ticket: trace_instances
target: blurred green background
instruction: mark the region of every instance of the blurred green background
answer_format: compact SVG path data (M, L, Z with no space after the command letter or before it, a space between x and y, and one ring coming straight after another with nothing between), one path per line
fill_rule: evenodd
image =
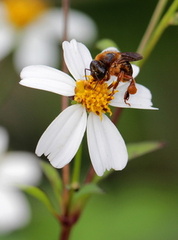
M166 31L139 74L136 81L150 88L153 95L154 106L159 108L159 111L136 110L125 109L118 124L120 132L127 143L151 140L160 140L166 142L166 146L161 150L146 155L130 162L122 172L116 172L100 184L105 194L93 197L87 206L80 220L75 227L71 237L72 240L83 239L87 240L91 239L154 240L173 240L178 239L178 183L177 172L178 168L177 149L178 140L177 135L177 121L178 57L178 27L171 26ZM10 149L17 150L25 150L34 152L38 139L46 128L58 114L60 110L60 97L52 93L26 88L19 85L19 76L15 71L12 64L12 55L1 61L0 68L1 87L4 95L1 100L0 117L0 124L8 129L10 136ZM80 10L92 17L98 28L98 39L109 38L116 42L122 51L136 51L138 45L157 2L153 0L146 1L138 0L87 0L83 1L73 0L71 4L72 8ZM47 240L57 239L59 233L58 224L42 205L35 199L28 197L32 207L32 221L28 226L9 235L0 236L0 240L8 240L39 239ZM90 164L88 155L85 155L82 164L84 172ZM93 44L90 48L94 57L99 52Z

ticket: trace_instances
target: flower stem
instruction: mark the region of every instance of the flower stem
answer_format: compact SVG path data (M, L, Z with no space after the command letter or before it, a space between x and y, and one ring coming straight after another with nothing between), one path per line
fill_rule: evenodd
M70 0L62 0L63 17L64 27L62 42L68 39L68 17L70 4ZM62 96L61 103L62 109L66 109L64 108L68 107L68 98L64 96ZM64 59L63 58L62 65L62 71L67 73L68 71L68 70L65 63Z
M63 208L65 209L68 203L68 200L69 196L68 191L66 186L69 185L70 179L69 174L70 176L70 168L68 163L67 165L63 167L62 171L63 189ZM67 24L68 20L69 4L69 0L63 0L62 3L64 18L64 25L63 40L67 40ZM68 98L64 96L62 96L61 102L61 106L62 110L63 110L68 107ZM65 73L66 71L66 66L63 58L62 65L62 69ZM63 210L64 212L66 211L64 210Z
M74 166L72 180L71 186L74 190L78 189L80 184L79 185L80 177L81 162L82 154L82 145L81 145L78 150L77 154L76 154L74 162Z
M73 195L74 191L75 190L70 187L70 167L68 163L67 165L63 167L62 172L63 187L62 200L62 210L61 214L58 218L59 222L61 226L61 230L59 238L61 240L69 240L70 234L73 226L77 221L80 215L80 213L79 212L71 213L70 210ZM70 0L62 0L62 4L64 17L64 24L63 41L67 40L68 30L68 17L70 2ZM80 172L81 153L81 149L80 149L77 154L76 159L73 176L72 180L72 184L73 183L79 182ZM68 107L68 98L63 96L61 100L61 104L62 110ZM62 68L63 72L68 72L68 71L63 58L62 64Z
M111 121L116 125L122 113L123 109L124 108L115 108L115 110L112 116Z
M91 166L86 177L85 182L86 184L92 182L96 175L96 174L92 166Z
M141 53L144 57L144 59L138 62L138 66L142 66L143 64L147 59L152 51L165 30L169 24L169 22L171 18L177 9L178 7L178 0L175 0L170 6L169 8L160 21L156 28L151 37L147 43L147 44L144 48Z
M142 39L138 48L137 51L137 53L138 51L141 55L143 51L144 51L145 47L151 36L153 31L154 30L156 25L157 25L158 21L159 20L161 15L168 0L159 0L159 1L151 18L150 23L149 23L147 28Z
M59 221L61 224L61 229L60 238L58 239L64 240L68 240L71 230L71 225L67 225L65 224L66 220L68 223L68 208L70 200L70 190L66 187L69 186L70 180L70 167L68 163L67 165L63 167L62 172L63 189L62 198L62 213L59 219ZM70 3L69 5L70 0L62 0L62 6L64 18L64 24L63 41L66 40L67 40L67 31L68 19L68 15L69 9ZM61 103L61 107L63 111L67 106L68 108L68 98L64 96L62 96ZM62 65L62 70L67 73L67 69L63 58Z
M62 226L61 232L59 238L59 240L68 240L70 235L71 229L70 227Z

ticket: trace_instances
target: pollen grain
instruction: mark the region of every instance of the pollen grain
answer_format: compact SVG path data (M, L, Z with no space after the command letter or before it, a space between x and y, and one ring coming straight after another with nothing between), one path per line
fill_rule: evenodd
M111 110L108 105L109 105L110 101L114 98L114 95L117 91L109 88L107 83L106 82L98 81L94 80L91 76L87 76L88 80L80 80L76 82L75 95L74 100L78 103L82 104L86 109L88 112L92 112L98 115L102 120L102 115L103 113L107 113L112 114Z

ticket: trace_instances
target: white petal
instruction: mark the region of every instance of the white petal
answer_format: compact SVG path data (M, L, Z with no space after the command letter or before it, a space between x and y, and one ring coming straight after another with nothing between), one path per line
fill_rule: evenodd
M96 39L97 33L97 28L95 23L92 18L91 18L87 15L81 12L74 10L70 10L69 14L68 33L68 39L73 39L73 38L77 39L77 40L87 44L92 42Z
M0 37L1 35L0 40L0 60L7 56L12 50L15 44L15 34L16 36L14 29L10 26L6 25L8 26L2 26L0 23Z
M0 182L7 186L28 185L35 185L40 182L41 176L41 171L39 163L39 159L34 155L30 153L17 151L18 152L11 152L7 153L1 161L0 164Z
M76 80L83 79L85 78L85 69L88 69L91 61L92 61L92 58L90 53L86 46L81 43L80 43L73 39L69 42L66 41L64 42L63 43L64 56L65 62L69 70Z
M31 33L32 34L39 36L39 34L49 41L53 44L58 44L62 41L63 37L64 25L64 21L63 10L62 10L58 8L50 8L50 9L40 16L34 23L29 26L28 25L27 31ZM69 12L68 21L68 29L67 36L68 34L68 39L72 39L75 38L82 42L87 43L91 43L96 37L97 32L96 28L96 24L94 22L90 17L83 13L79 11L74 10L70 10Z
M62 112L50 125L43 134L40 139L37 146L36 150L36 154L40 157L43 153L46 157L47 156L53 166L57 168L61 168L70 162L76 153L82 140L86 127L87 115L85 109L81 105L77 104L69 107Z
M128 159L127 149L126 148L125 143L117 128L115 126L106 115L103 114L103 117L102 122L99 117L93 113L90 113L88 118L87 131L87 136L89 152L92 163L94 168L96 172L99 176L102 176L105 170L109 170L112 168L116 170L121 170L126 166Z
M105 49L101 52L110 51L119 52L119 50L115 47L109 47Z
M59 62L59 58L60 54L58 45L48 41L40 35L30 34L25 34L25 35L22 39L21 43L15 51L13 61L14 61L14 65L19 72L25 67L31 65L45 65L53 67L57 67L57 66Z
M118 88L119 93L118 91L114 96L114 98L109 105L122 108L129 108L148 109L158 109L151 106L153 105L151 101L152 97L150 90L142 85L138 84L136 84L137 89L137 93L135 94L130 94L129 100L127 102L130 104L125 104L124 99L124 95L126 91L128 86L129 86L129 82L128 82L124 84L120 84L120 85Z
M33 66L26 67L22 70L21 75L20 74L22 81L21 79L20 84L29 87L48 91L52 92L66 96L72 96L74 95L75 81L68 75L63 72L53 68L41 65L35 65Z
M64 19L62 10L55 8L51 8L43 14L34 22L26 27L23 31L23 36L21 36L21 43L18 48L15 54L14 64L19 71L24 67L29 65L40 64L55 67L59 65L60 54L59 49L59 45L63 37ZM85 14L75 11L71 10L69 13L68 24L68 39L75 38L83 42L88 43L94 40L96 36L96 27L92 19Z
M6 233L17 229L23 227L29 222L30 218L30 211L29 206L26 200L23 195L19 192L12 189L2 188L4 187L0 186L0 233Z
M1 0L0 5L0 60L7 56L13 48L15 46L16 34L15 28L7 21L7 14L5 5L4 5Z
M131 64L132 66L133 72L132 76L134 77L132 78L136 78L139 73L140 69L139 67L133 64Z
M7 149L9 140L7 131L4 129L6 128L0 127L0 154L3 154Z

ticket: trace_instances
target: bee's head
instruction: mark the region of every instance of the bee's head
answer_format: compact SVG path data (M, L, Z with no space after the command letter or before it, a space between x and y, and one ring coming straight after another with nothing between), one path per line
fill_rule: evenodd
M106 65L101 61L94 60L90 63L90 67L91 75L95 80L101 80L105 77L107 70Z

